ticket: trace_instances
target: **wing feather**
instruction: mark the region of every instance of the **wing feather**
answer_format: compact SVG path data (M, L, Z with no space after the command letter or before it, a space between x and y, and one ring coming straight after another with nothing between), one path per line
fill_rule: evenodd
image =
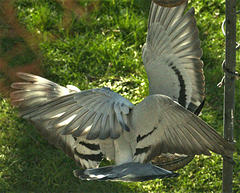
M56 129L58 128L58 124L62 122L64 122L70 119L70 118L72 118L71 122L70 120L69 123L66 124L70 124L73 120L74 119L75 119L76 115L78 114L81 109L82 108L77 107L79 106L73 105L72 107L67 109L67 111L57 118L56 118L52 121L50 123L47 127L49 129ZM73 119L72 117L74 117Z
M102 120L100 128L101 128L100 131L99 135L99 139L103 140L109 137L107 136L110 136L110 128L109 124L110 126L109 120L108 122L109 116L105 114L104 113Z
M23 116L22 118L26 119L31 118L31 120L35 120L48 119L54 118L59 115L66 112L69 108L71 108L76 105L75 104L74 100L68 100L55 106L51 106L51 110L45 108L39 112L36 110L38 110L37 107L32 108L32 112L27 114L28 115Z
M211 127L198 117L165 95L151 95L144 99L141 103L136 106L132 112L131 119L131 124L133 125L133 129L136 134L136 144L134 144L136 149L144 149L147 151L137 153L134 158L135 161L145 160L143 162L149 161L157 156L161 155L162 153L166 153L175 154L173 153L188 155L197 155L201 154L210 155L210 151L229 157L230 152L234 150L233 146L225 140ZM143 155L145 159L142 159Z
M203 63L200 59L202 55L202 51L200 47L199 33L196 25L196 21L194 17L194 8L192 8L184 14L187 4L186 2L179 6L171 8L162 7L152 2L149 19L147 39L146 43L143 47L143 52L142 56L144 65L148 75L149 83L149 94L163 94L168 96L179 103L194 113L202 103L205 97L203 67ZM190 68L193 72L186 71ZM198 85L196 90L194 85Z
M122 117L128 115L135 106L123 97L107 88L98 89L94 89L82 92L77 88L71 85L66 88L48 80L38 76L25 73L18 73L18 76L28 82L13 83L12 87L19 90L11 93L12 103L18 106L20 111L20 116L34 124L37 131L41 133L48 141L64 151L65 153L75 161L77 165L86 168L97 168L103 157L102 149L100 148L100 144L103 145L103 142L99 142L98 138L102 140L109 138L116 139L120 137L123 129L128 130L127 119ZM106 154L107 157L113 157L113 151L111 148L107 151L103 150ZM104 141L104 145L103 148L108 147L112 140L110 139Z
M70 90L46 79L34 75L23 73L18 73L19 77L30 82L20 83L14 83L13 87L21 90L12 93L11 95L13 102L20 106L24 104L23 108L20 109L20 116L25 119L29 120L32 122L47 122L46 129L53 130L61 129L59 132L63 135L73 135L73 137L78 137L85 135L88 140L92 140L98 138L105 139L109 137L113 139L116 139L120 137L122 129L129 131L126 120L123 119L123 115L127 115L134 106L129 101L118 94L113 92L108 88L96 89L80 92L74 92L79 89L74 87ZM58 97L53 98L47 97L57 89ZM25 102L32 99L31 105L26 105ZM39 102L33 103L39 99L44 99L43 102ZM32 85L34 84L38 85L35 87Z
M45 98L33 97L34 98L26 99L22 99L24 98L19 99L15 99L11 101L13 103L11 104L19 108L21 112L22 111L24 110L24 109L32 107L36 105L37 104L39 105L46 102L49 99Z
M74 137L78 137L85 134L89 132L92 127L92 126L94 123L93 121L96 115L96 112L90 110L87 114L86 113L84 117L83 117L79 126L72 134Z
M99 135L100 131L99 127L100 128L101 121L100 123L100 121L103 115L103 114L98 113L98 115L97 113L93 121L94 124L93 125L87 136L87 139L91 140L96 139Z
M82 118L86 115L89 110L84 108L83 108L79 109L79 110L76 116L70 123L65 126L61 133L61 134L65 135L72 134L77 128L78 130L79 125L81 124ZM52 125L57 124L58 121L55 121L57 122Z

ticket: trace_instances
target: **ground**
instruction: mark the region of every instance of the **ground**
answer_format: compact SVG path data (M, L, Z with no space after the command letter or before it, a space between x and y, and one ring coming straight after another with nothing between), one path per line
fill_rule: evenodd
M29 72L41 75L64 86L68 84L73 84L82 90L107 86L130 100L135 104L139 103L148 93L148 87L147 76L142 63L141 54L142 47L145 41L147 29L147 23L150 1L142 0L116 0L92 1L88 0L76 1L41 0L37 1L25 0L20 1L12 0L1 1L0 40L0 86L1 90L0 109L0 192L12 191L27 192L119 192L221 192L222 157L214 154L210 157L202 156L197 156L190 164L179 171L180 177L176 178L150 181L141 183L102 182L84 182L74 177L72 171L77 168L72 160L67 157L61 151L50 145L33 129L32 125L17 117L18 110L12 107L9 100L9 85L16 80L15 72L20 71ZM206 103L202 113L201 118L216 129L219 133L223 133L222 111L223 107L223 89L216 86L223 76L221 64L224 59L224 36L221 31L221 24L225 16L225 8L223 0L203 1L197 1L191 0L188 7L194 6L203 52L204 67L206 82ZM236 100L235 136L237 152L233 154L235 159L233 188L236 193L240 188L240 139L239 121L240 113L239 93L240 82L236 79ZM240 57L238 52L237 57L237 70L239 70Z

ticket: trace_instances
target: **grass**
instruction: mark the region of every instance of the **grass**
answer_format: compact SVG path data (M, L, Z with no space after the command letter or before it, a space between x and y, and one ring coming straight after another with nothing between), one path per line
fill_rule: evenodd
M33 1L27 0L3 2L0 11L1 16L0 25L0 59L1 63L0 74L0 86L1 90L0 109L0 192L130 192L221 192L222 158L214 153L212 157L197 156L189 165L178 171L181 175L177 178L158 180L140 183L100 182L89 182L81 181L73 176L72 172L77 166L63 153L47 143L33 128L29 123L17 117L17 110L11 106L8 97L9 86L11 82L16 81L15 72L22 71L37 73L62 85L73 84L82 90L107 86L130 100L135 104L141 101L148 93L148 85L147 78L141 58L141 48L145 41L147 29L147 23L150 1L142 0L120 0L90 1L86 0L63 5L62 1L46 0ZM224 0L205 1L190 1L190 6L195 6L197 23L199 28L199 34L202 41L204 68L206 80L206 104L203 110L201 118L214 127L222 135L222 124L223 88L216 87L222 76L221 64L224 57L224 37L221 32L221 24L224 19ZM235 161L233 186L234 192L238 192L240 188L240 155L240 143L239 118L240 114L239 91L240 83L236 80L236 108L235 133L236 145L238 152L234 154ZM236 61L240 61L239 53Z

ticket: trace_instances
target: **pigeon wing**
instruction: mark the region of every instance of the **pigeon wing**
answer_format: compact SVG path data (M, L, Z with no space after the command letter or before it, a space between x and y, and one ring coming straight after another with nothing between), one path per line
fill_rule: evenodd
M201 154L210 155L209 150L227 157L228 157L230 152L235 149L225 140L211 127L198 117L167 96L163 95L153 95L146 98L138 105L134 109L131 116L131 120L136 136L136 144L132 145L136 148L134 155L134 161L144 162L149 161L155 157L160 155L163 153L173 153L189 155L197 155Z
M200 110L198 108L203 101L205 96L204 86L203 63L200 59L202 55L202 51L200 45L198 30L196 26L196 21L194 17L194 8L192 8L183 15L187 5L187 2L181 5L173 8L168 8L159 6L153 2L152 2L149 19L147 39L146 43L143 47L143 51L142 56L144 65L148 75L149 83L149 94L163 94L168 96L192 112L194 112L198 109L198 114Z
M11 93L12 103L19 108L20 113L19 114L22 118L26 119L34 125L37 131L51 143L62 150L80 166L86 168L96 168L104 156L103 155L99 145L100 144L98 139L117 139L121 134L122 129L129 131L126 118L133 106L130 102L108 88L96 89L81 92L79 89L73 86L63 87L55 83L41 77L35 75L24 73L18 73L19 77L27 81L28 82L21 82L13 83L12 87L19 90Z

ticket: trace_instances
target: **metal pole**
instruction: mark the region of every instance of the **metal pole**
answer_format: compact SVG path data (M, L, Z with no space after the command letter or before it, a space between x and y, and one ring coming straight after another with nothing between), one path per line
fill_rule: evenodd
M225 48L226 70L230 72L235 72L236 62L236 0L226 0L226 31ZM224 138L231 143L233 143L234 116L235 89L235 77L228 73L225 73L225 77L224 98L224 114L223 112L224 120ZM232 192L233 170L233 166L230 162L223 158L223 170L222 181L223 179L222 189L223 193ZM231 156L233 157L233 153Z

